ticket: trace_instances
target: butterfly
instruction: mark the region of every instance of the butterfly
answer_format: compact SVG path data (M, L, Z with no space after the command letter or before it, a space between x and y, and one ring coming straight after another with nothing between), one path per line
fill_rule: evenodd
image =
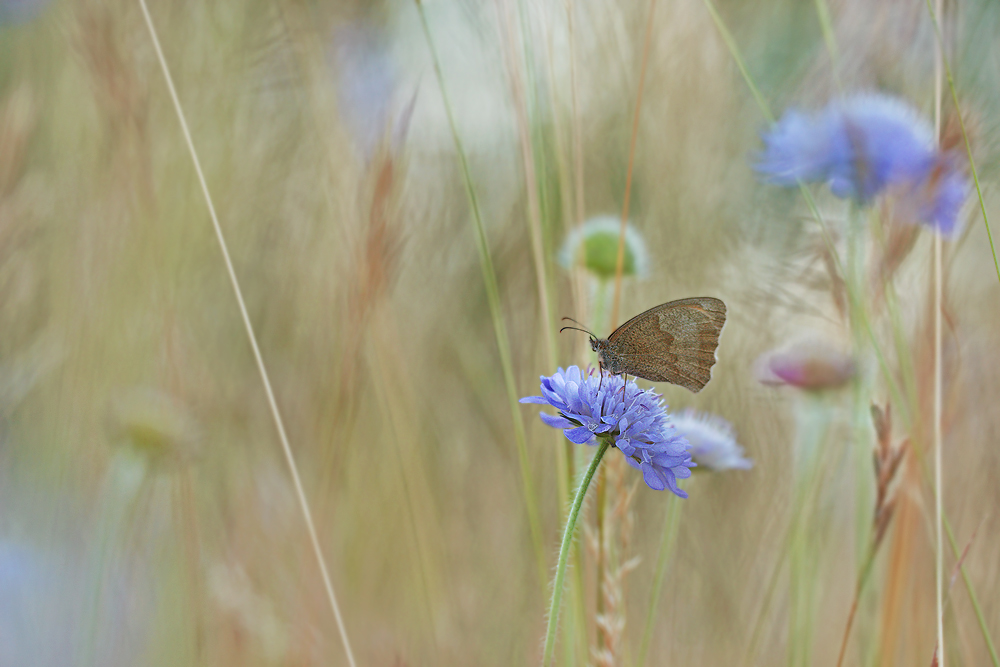
M598 354L599 367L617 375L630 375L656 382L669 382L697 393L707 384L711 377L711 369L717 360L715 354L726 318L726 307L723 301L712 297L694 297L668 302L654 307L632 318L617 328L605 339L600 339L588 330L567 326L560 330L575 329L589 334L592 349Z

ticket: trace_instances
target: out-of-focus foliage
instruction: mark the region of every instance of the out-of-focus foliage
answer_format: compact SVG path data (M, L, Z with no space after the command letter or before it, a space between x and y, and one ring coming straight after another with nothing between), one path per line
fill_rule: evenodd
M138 3L131 0L0 1L0 665L333 665L346 663L252 355L193 168ZM363 665L508 665L538 662L548 589L538 576L507 399L462 176L424 35L412 2L149 1L285 419L356 656ZM853 304L800 193L757 183L752 165L767 126L702 1L658 2L639 125L629 217L649 253L644 279L625 281L621 315L685 296L717 295L729 311L710 385L699 395L657 384L673 411L698 407L731 421L753 468L691 479L646 664L783 664L793 643L796 664L833 664L885 479L872 474L870 403L893 404L894 442L913 437L909 452L929 451L929 234L876 209L862 265L853 266L882 356L862 359L865 391L802 392L759 384L753 361L811 330L849 346L862 333L844 325ZM597 215L621 216L648 5L607 0L479 3L430 0L424 3L482 211L510 338L518 396L532 394L549 367L545 342L564 314L595 328L610 326L583 272L562 267L558 250L580 222ZM979 528L964 563L992 633L1000 636L1000 486L998 387L1000 293L981 217L970 203L963 233L945 251L945 507L961 548ZM887 90L932 118L934 34L923 3L829 2L836 57L826 51L815 2L755 0L717 5L772 110L821 107L842 92ZM894 481L913 492L897 506L859 608L847 664L930 665L935 611L928 486L913 454ZM995 214L1000 106L1000 11L994 2L950 2L941 21L989 212ZM599 643L637 656L666 510L663 494L639 487L631 498L628 550L609 587L622 594L597 624L594 531L584 533L582 636L568 665ZM560 437L525 409L530 470L550 569L566 503L558 491ZM949 657L976 666L990 660L964 587L952 587L945 623ZM845 203L819 188L812 190L841 250L849 217ZM557 365L593 363L582 334L556 337ZM953 108L946 94L942 142L962 151ZM537 206L542 267L536 266L530 221ZM541 273L555 321L543 321L538 280ZM525 146L535 178L526 183Z

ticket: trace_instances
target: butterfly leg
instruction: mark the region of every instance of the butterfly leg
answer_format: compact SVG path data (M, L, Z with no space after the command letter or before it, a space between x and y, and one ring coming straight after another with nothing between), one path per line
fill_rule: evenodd
M599 370L599 385L598 390L599 392L603 381L603 367L600 361L601 360L598 360Z
M624 403L625 397L625 391L627 384L628 380L628 376L627 373L623 373L622 376L623 382L622 399Z

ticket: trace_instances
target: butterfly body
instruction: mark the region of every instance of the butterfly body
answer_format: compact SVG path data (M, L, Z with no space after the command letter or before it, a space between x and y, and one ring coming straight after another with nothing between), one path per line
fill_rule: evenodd
M693 392L699 392L711 378L711 369L716 361L715 353L726 317L726 306L721 300L710 297L694 297L661 304L634 317L619 327L606 339L591 337L591 347L597 353L600 365L611 373L631 375L655 382L669 382L686 388Z

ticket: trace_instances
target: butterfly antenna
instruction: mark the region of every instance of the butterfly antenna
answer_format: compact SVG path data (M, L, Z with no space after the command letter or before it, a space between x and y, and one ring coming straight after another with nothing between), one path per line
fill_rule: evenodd
M572 318L568 317L563 317L562 320L565 321L570 321L580 326L580 327L584 327L584 325L578 321ZM595 335L590 331L585 328L579 329L587 333L592 336ZM564 327L567 328L572 328L570 327Z
M584 332L593 337L594 335L588 330L577 327L569 326L564 326L559 331L561 334L565 330L575 330Z

